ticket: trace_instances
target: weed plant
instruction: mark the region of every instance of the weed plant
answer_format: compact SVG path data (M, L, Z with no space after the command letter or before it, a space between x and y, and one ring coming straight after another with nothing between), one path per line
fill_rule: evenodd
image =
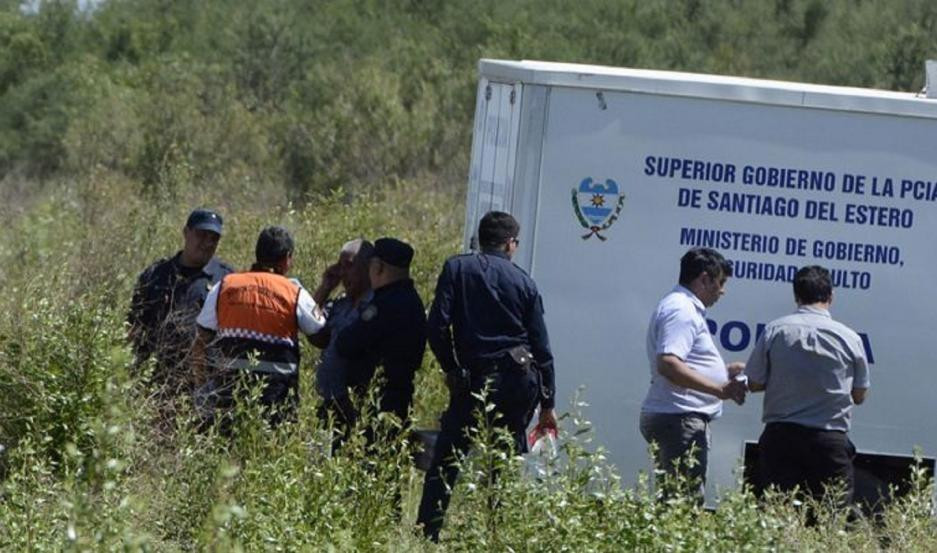
M480 57L525 58L732 74L917 91L922 87L923 59L935 57L936 4L923 0L780 0L742 5L734 0L672 2L627 0L472 2L339 0L335 2L257 1L160 2L127 0L96 2L93 12L78 10L74 1L43 1L37 13L22 9L20 2L0 2L0 373L0 548L5 551L850 551L937 551L932 482L917 471L912 491L873 520L850 521L831 505L804 505L791 496L774 494L759 504L747 488L722 492L718 510L706 511L680 480L653 487L645 473L633 487L623 486L573 403L562 419L558 459L536 463L505 452L504 437L483 417L474 436L474 453L465 458L439 547L425 542L413 526L423 478L409 459L413 447L406 432L369 449L364 430L371 423L394 435L396 421L365 418L345 445L332 456L328 421L317 420L312 372L318 354L304 343L298 421L270 429L250 403L241 406L233 436L197 430L191 407L182 399L172 424L155 424L161 411L143 371L135 371L124 322L134 280L149 263L178 251L185 217L194 206L215 207L226 217L218 255L239 268L249 267L257 233L268 224L285 224L297 238L294 274L312 289L343 243L356 237L398 236L416 247L412 274L423 300L429 302L442 260L459 250L477 62ZM414 427L434 427L447 399L438 365L428 355L416 378ZM809 526L806 513L815 511L819 524Z
M197 430L197 418L183 399L173 426L153 424L159 408L143 374L135 373L125 337L124 316L136 273L154 257L172 254L180 242L181 223L191 205L220 205L227 220L219 254L245 268L257 230L275 221L293 229L297 238L297 275L311 286L348 237L393 234L412 242L418 250L413 271L421 294L428 300L440 261L458 249L459 202L418 182L401 182L378 193L353 198L342 193L312 197L301 207L253 205L249 195L182 189L178 200L149 201L123 192L118 180L62 187L15 218L2 231L0 297L0 442L7 445L0 491L0 549L28 551L81 550L210 551L805 551L924 551L937 549L931 483L918 471L912 493L887 508L880 519L852 521L830 505L813 505L820 524L808 525L805 507L790 496L772 494L760 505L747 488L723 492L718 510L706 511L680 479L652 489L645 474L634 487L624 487L601 449L590 443L590 424L580 416L580 398L563 414L558 458L533 462L509 453L506 437L483 415L473 433L473 452L464 459L439 547L424 541L414 523L423 478L410 461L413 445L393 417L364 417L341 449L332 455L329 421L317 420L311 375L316 352L305 346L301 375L303 397L295 422L271 429L252 402L239 404L233 433ZM428 357L418 376L414 426L431 427L447 401L438 367ZM388 437L376 448L367 444L368 427Z
M558 0L426 0L335 0L327 2L288 0L157 2L150 0L47 0L30 2L0 1L0 179L7 182L13 196L30 192L17 185L21 176L39 179L110 172L139 181L150 196L179 193L190 182L209 187L244 180L302 201L308 194L344 190L367 191L391 179L433 177L441 187L463 180L468 165L478 58L533 59L734 75L919 92L924 84L924 60L936 57L937 8L931 0L768 0L746 3L735 0L582 0L574 5Z
M440 262L458 249L460 201L421 182L399 182L370 195L350 196L342 192L311 197L302 205L265 206L237 187L223 191L180 188L175 197L155 200L125 192L130 183L113 177L65 185L13 216L0 232L0 442L8 447L0 465L0 550L299 551L482 551L817 551L937 550L931 483L919 471L912 493L889 506L879 519L852 522L830 505L815 505L821 523L809 526L805 508L790 496L774 495L760 505L746 488L724 492L716 512L706 511L679 480L653 490L644 474L635 487L624 487L601 449L590 443L590 426L579 414L579 398L563 417L558 459L534 462L508 453L503 435L483 416L473 435L473 453L465 458L439 547L425 542L413 526L423 478L410 461L413 445L396 420L365 417L341 449L332 456L329 421L317 420L312 380L316 352L305 346L301 374L302 399L296 422L271 429L249 401L240 405L233 435L198 430L192 409L183 398L173 425L154 424L160 410L144 373L133 372L124 319L136 274L155 257L170 255L180 246L182 222L191 206L209 205L221 208L227 221L219 254L239 267L247 267L256 233L266 224L283 223L297 234L296 275L311 287L345 241L356 236L398 235L415 245L413 274L421 295L428 301ZM447 400L438 366L428 356L417 377L414 427L433 427ZM399 437L369 448L364 432L371 425Z

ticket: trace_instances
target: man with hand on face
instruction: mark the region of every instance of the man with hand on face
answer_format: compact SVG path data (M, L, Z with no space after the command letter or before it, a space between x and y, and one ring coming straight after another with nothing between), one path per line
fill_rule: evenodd
M384 367L384 378L377 392L379 412L394 413L407 426L413 393L415 372L421 366L425 349L425 309L408 271L414 254L412 247L398 239L385 237L375 241L373 253L369 260L369 278L373 293L371 302L357 313L356 319L339 331L334 341L337 354L350 361L351 371L347 374L348 382L366 388L378 366Z
M704 490L710 441L710 422L721 415L723 399L731 399L740 405L744 402L746 387L744 381L734 379L745 367L742 363L725 364L714 342L706 321L706 309L715 304L724 293L727 280L732 274L732 266L717 251L707 248L693 248L681 258L679 284L657 304L649 325L646 344L651 376L650 388L642 405L639 429L648 443L656 443L655 461L657 468L671 475L676 474L678 459L682 466L681 473L698 482L701 499ZM687 463L691 448L694 462Z
M323 329L309 337L310 343L323 350L316 371L316 385L323 402L319 412L320 419L327 419L330 415L340 433L337 437L336 446L346 437L358 416L349 395L349 386L361 395L368 382L358 382L352 377L368 374L369 368L359 366L368 362L365 358L349 359L339 354L336 344L338 337L342 330L359 318L361 312L368 307L373 296L369 275L370 260L375 247L364 239L355 239L343 245L337 262L327 268L313 296L317 304L325 306L326 323ZM344 289L344 294L333 301L327 302L329 296L340 283Z
M161 389L162 394L175 396L188 381L188 369L184 364L196 332L195 320L204 303L210 288L234 269L230 266L214 257L223 229L223 218L216 212L205 209L195 209L189 216L183 229L184 247L175 256L157 261L141 273L136 284L128 318L130 338L138 366L152 356L158 361L152 379Z

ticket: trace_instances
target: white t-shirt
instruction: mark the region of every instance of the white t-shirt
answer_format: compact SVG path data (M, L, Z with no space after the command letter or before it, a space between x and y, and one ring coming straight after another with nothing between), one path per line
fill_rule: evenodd
M670 354L679 358L691 368L714 382L721 384L729 381L725 363L716 347L705 320L705 307L700 299L685 287L678 285L660 301L650 320L647 335L647 352L651 376L651 384L642 406L642 412L655 413L681 413L694 412L706 414L714 418L720 415L722 410L722 400L705 393L675 385L657 371L657 359L659 355Z
M297 279L289 279L300 287L299 297L297 302L296 313L299 329L306 335L315 334L323 328L326 321L322 311L311 296ZM218 327L217 312L217 300L220 286L220 282L211 287L201 311L196 320L196 324L208 330L217 331Z

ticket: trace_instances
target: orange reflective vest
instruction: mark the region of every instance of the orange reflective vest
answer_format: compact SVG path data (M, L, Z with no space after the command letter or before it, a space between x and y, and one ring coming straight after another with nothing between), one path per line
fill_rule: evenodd
M246 272L226 275L221 282L217 302L218 336L218 346L226 358L226 366L233 368L249 369L258 372L272 372L291 375L297 371L299 362L297 307L300 290L298 285L282 275L263 272Z

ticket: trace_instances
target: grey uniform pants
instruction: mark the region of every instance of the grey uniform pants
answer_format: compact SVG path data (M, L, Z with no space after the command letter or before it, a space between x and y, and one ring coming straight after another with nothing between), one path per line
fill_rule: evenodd
M640 418L640 430L647 443L656 443L655 466L669 475L675 475L679 465L681 474L689 478L698 480L701 495L705 485L711 436L709 426L709 416L697 413L669 414L642 412ZM693 448L693 466L687 467L687 454Z

